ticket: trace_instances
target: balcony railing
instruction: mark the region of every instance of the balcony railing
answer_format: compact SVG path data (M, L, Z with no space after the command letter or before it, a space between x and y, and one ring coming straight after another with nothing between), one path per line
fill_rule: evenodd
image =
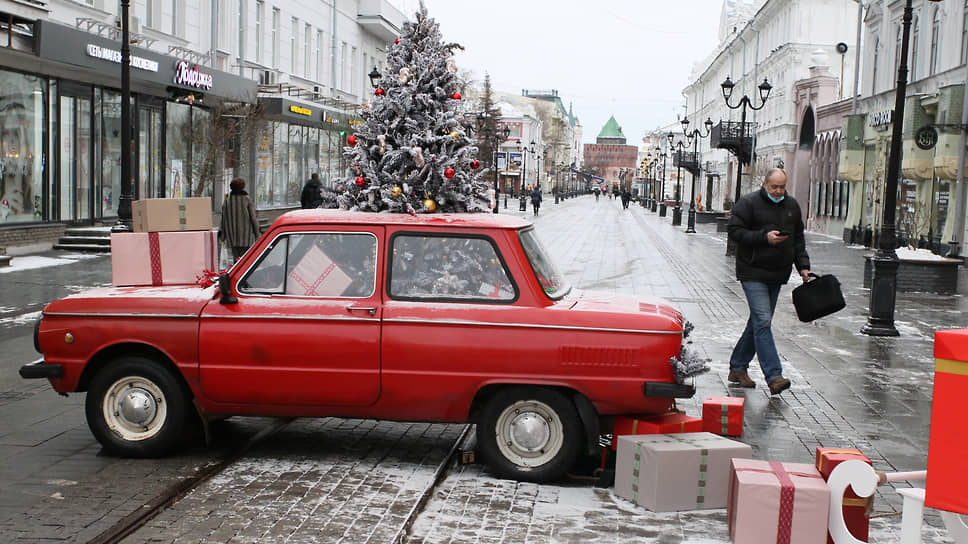
M673 167L680 167L697 176L701 173L699 171L701 159L701 154L697 152L672 152L673 163Z
M752 148L753 136L756 131L756 123L746 122L744 128L742 122L722 121L711 128L710 146L714 148L726 149L735 155L745 164L750 164L752 157Z

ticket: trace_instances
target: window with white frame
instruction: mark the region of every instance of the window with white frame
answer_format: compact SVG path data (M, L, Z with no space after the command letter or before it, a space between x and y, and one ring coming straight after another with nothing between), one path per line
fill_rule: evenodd
M902 41L902 25L900 22L897 27L896 42L895 54L894 59L894 69L892 73L897 73L899 68L901 59Z
M255 54L257 63L262 63L263 59L263 23L265 15L265 5L264 0L258 0L256 4L255 37Z
M918 57L919 49L920 25L919 16L915 16L913 22L913 32L911 46L911 55L909 76L908 81L910 82L916 80L917 78Z
M155 12L158 7L156 0L146 0L146 9L145 26L153 28L157 25L157 16Z
M315 48L316 69L315 80L320 83L324 83L324 64L325 60L323 52L325 50L324 33L322 30L317 30L316 49Z
M879 61L880 43L879 38L875 37L874 49L873 50L872 75L872 84L871 95L876 94L877 85L877 81Z
M280 63L279 57L281 13L279 8L273 8L272 17L271 42L272 54L271 56L272 68L278 68Z
M170 4L171 6L171 34L177 37L178 33L178 17L180 14L179 4L179 0L171 0Z
M312 26L307 23L304 30L303 51L303 73L306 78L311 78L311 66L312 56L311 52L312 44Z
M357 57L358 55L356 47L352 47L350 54L349 69L350 85L349 92L354 93L358 90L357 85L358 84L356 75L358 71L357 68Z
M297 58L298 60L298 45L299 23L299 19L294 16L291 20L290 49L290 65L291 73L295 75L298 73L297 67L298 65Z
M245 22L246 8L248 3L247 0L238 0L238 54L240 62L246 59L246 20Z
M940 8L936 7L933 14L932 23L931 39L929 65L929 75L932 76L937 73L938 63L938 57L940 46L941 17Z

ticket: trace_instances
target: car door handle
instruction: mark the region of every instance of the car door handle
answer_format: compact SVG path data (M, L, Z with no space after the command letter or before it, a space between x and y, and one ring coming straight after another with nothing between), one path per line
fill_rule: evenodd
M377 308L375 307L363 307L350 305L345 308L349 311L366 311L371 316L375 315Z

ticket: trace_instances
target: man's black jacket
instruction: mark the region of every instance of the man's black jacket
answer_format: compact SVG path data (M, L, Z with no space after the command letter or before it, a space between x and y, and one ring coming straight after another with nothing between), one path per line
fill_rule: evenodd
M736 262L736 278L741 281L756 281L774 283L786 283L790 277L791 265L795 265L797 271L811 268L809 258L805 248L804 231L800 207L794 198L788 194L780 203L773 203L765 189L761 187L758 191L744 195L733 208L728 225L728 236L737 243ZM767 242L767 233L772 230L787 231L792 234L787 240L774 246Z

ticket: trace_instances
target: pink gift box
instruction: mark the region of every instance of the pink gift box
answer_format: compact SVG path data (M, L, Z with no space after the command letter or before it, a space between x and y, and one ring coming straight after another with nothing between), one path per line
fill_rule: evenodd
M123 233L111 233L112 267L112 284L116 286L191 284L195 283L205 269L214 270L217 266L217 233L213 231L185 231L179 232Z
M730 473L730 459L734 457L750 457L753 451L749 445L706 432L688 433L619 436L616 457L615 494L656 512L721 508L726 506Z
M813 465L800 463L785 463L736 458L731 460L731 478L727 511L730 536L733 542L745 544L821 544L826 541L830 496L830 490L820 474Z

